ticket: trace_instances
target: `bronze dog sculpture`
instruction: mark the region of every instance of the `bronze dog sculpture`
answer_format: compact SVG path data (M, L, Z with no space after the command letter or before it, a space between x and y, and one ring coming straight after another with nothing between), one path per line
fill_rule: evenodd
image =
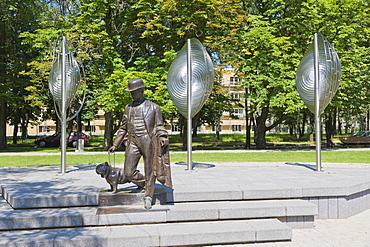
M101 177L106 179L106 180L109 184L113 193L117 193L118 185L118 184L122 184L130 182L125 176L124 174L124 170L120 168L114 168L109 165L108 162L107 162L97 165L96 169L96 173L101 176Z

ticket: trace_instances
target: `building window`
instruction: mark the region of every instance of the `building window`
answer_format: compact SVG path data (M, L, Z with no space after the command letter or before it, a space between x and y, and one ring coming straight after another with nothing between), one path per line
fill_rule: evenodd
M85 131L94 132L96 131L96 126L92 125L94 126L85 126Z
M241 93L231 93L231 98L234 99L240 100L241 97Z
M219 84L219 85L223 85L224 81L223 77L219 76L216 76L215 78L215 82Z
M243 118L244 116L244 109L242 108L236 108L238 109L234 109L234 115L239 118Z
M39 126L39 132L42 133L49 133L51 130L52 129L48 126Z
M236 93L231 93L231 98L234 99L238 99L238 96L240 96Z
M245 102L244 93L236 92L230 92L230 98L234 100L237 100L241 102Z
M181 132L181 126L179 125L171 125L171 131L174 132Z
M230 85L239 85L239 83L240 81L238 77L230 77Z
M232 125L232 131L235 132L233 131L237 132L241 132L242 128L242 126L240 125Z
M215 132L216 130L216 126L214 125L212 125L212 131ZM220 131L222 131L222 126L220 125L218 125L218 131L222 132Z

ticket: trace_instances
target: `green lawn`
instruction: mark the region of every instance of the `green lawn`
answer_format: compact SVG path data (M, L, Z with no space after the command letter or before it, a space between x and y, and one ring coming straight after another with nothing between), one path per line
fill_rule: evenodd
M193 162L200 162L221 161L228 162L232 161L239 162L249 162L253 161L258 162L316 162L316 153L313 151L306 151L302 152L296 151L280 151L278 152L258 152L236 153L193 153ZM370 150L368 151L322 151L322 162L335 163L370 163ZM186 153L172 153L171 156L171 162L186 161Z
M57 165L61 164L61 155L38 155L36 156L0 156L0 166L14 166L35 165ZM71 164L102 163L108 160L108 154L88 155L67 155L67 164ZM116 154L116 162L123 161L123 154ZM111 162L113 162L113 157L111 157Z
M314 151L281 151L277 152L258 152L236 153L193 153L193 162L204 162L221 161L228 162L232 161L239 162L245 161L246 162L257 161L264 162L315 162L316 155ZM40 155L38 156L0 156L0 166L12 166L35 165L60 165L60 155ZM370 163L370 150L368 151L322 151L322 162L337 163ZM67 155L67 164L94 163L102 163L108 160L108 154L86 155ZM187 153L171 153L171 162L186 162L187 158ZM123 162L124 157L122 153L116 155L116 163ZM111 155L111 162L113 162L113 158Z
M198 136L192 138L193 150L226 150L243 149L246 142L245 138L245 134L220 134L220 140L217 140L215 134L198 134ZM290 150L293 146L294 148L307 149L304 144L315 144L309 141L309 135L305 135L301 138L297 140L295 135L290 135L287 133L267 133L266 136L267 145L271 148ZM8 144L9 150L0 150L0 153L9 152L60 152L59 147L54 147L38 148L34 147L34 141L36 137L33 136L26 140L19 140L17 144L12 144L12 138L8 136ZM85 151L104 151L103 145L104 145L104 136L89 136L89 145L85 147ZM173 151L180 151L182 148L182 138L178 135L169 135L171 145L170 150ZM68 147L67 152L74 152L75 148ZM335 142L339 142L339 138L337 135L334 139ZM253 134L252 132L251 140L251 144L254 145L253 138ZM323 140L323 145L325 144L325 140ZM123 151L123 148L119 149Z
M307 134L301 140L296 140L295 136L287 134L268 133L265 138L270 144L270 148L267 152L215 153L193 153L193 162L200 162L225 161L232 161L239 162L243 161L282 162L315 162L316 155L313 147L303 147L298 144L307 144L309 138ZM245 142L245 135L241 134L224 134L220 135L220 140L217 140L215 134L201 134L193 138L193 150L218 150L237 149L242 150ZM41 154L36 156L0 156L0 166L44 165L60 165L60 155L45 155ZM322 162L339 163L370 163L370 151L345 151L334 151L335 147L332 151L322 151ZM60 152L59 148L37 148L33 147L34 138L23 141L21 141L16 145L11 144L11 138L8 139L9 149L0 151L1 153L12 152L19 152L23 153L32 152ZM67 164L92 163L102 163L108 160L108 154L88 155L68 155L69 152L74 152L75 148L67 148ZM90 147L85 147L85 151L103 151L103 136L92 136L90 139ZM170 135L171 151L181 150L181 137L178 135ZM186 153L177 153L173 152L171 155L171 162L186 162L187 158ZM123 162L123 153L116 155L116 162ZM302 151L289 151L293 146L294 150L298 148ZM285 151L272 152L273 149L279 149ZM120 147L119 151L125 150ZM272 142L275 146L271 146Z

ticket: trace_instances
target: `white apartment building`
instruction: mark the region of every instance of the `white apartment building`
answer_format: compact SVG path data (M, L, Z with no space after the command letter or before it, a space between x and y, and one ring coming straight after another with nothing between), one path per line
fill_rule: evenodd
M221 118L221 133L246 133L246 123L245 108L234 108L234 114L240 118L238 119L232 119L226 111ZM241 101L242 105L244 105L244 95L245 93L244 88L240 87L241 80L234 75L233 71L229 70L224 72L222 78L218 78L222 87L228 91L230 97ZM56 123L52 119L38 123L31 124L28 128L28 135L50 135L56 133ZM104 110L99 110L96 119L90 121L90 125L85 123L81 130L87 134L96 135L103 135L105 129ZM169 123L166 127L170 134L178 134L180 131L180 127L174 123L174 124ZM215 133L215 129L210 126L205 125L198 128L198 133ZM10 136L13 134L14 126L10 125L7 125L7 135ZM18 135L21 135L21 128L19 127Z

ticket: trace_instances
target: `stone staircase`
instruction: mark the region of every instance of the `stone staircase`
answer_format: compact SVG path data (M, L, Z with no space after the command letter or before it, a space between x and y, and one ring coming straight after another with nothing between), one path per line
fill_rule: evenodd
M281 241L289 241L292 237L292 228L308 228L314 226L314 219L317 214L317 206L309 202L302 200L287 199L283 200L215 201L181 202L164 203L158 199L152 210L145 210L141 204L109 206L84 206L45 208L26 208L14 210L4 199L0 203L0 246L168 246L203 245ZM17 205L21 205L20 199L9 199ZM6 198L12 193L6 192L5 185L2 191ZM34 205L34 198L30 204L23 200L23 205ZM58 205L58 198L55 196L55 205ZM43 199L39 197L41 206ZM50 206L50 198L46 198ZM155 195L164 193L161 191Z
M131 193L135 186L121 186L121 191L113 197L119 204L110 203L112 194L98 191L108 187L107 183L95 174L94 166L70 166L70 172L64 175L58 175L53 167L24 167L0 169L0 246L94 246L191 246L288 241L292 240L292 228L313 228L315 219L345 218L370 208L370 169L340 169L318 173L304 167L241 167L235 168L219 167L186 171L181 167L173 166L173 178L176 190L169 190L157 185L155 204L152 210L144 210L142 200L143 193ZM121 196L130 198L126 201Z

